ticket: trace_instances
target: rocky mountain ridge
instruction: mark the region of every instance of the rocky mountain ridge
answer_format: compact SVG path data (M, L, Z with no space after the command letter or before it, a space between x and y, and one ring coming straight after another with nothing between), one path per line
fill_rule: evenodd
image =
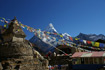
M97 35L95 34L88 34L80 33L77 37L83 40L85 40L96 41L100 39L103 40L105 40L105 35L101 34Z

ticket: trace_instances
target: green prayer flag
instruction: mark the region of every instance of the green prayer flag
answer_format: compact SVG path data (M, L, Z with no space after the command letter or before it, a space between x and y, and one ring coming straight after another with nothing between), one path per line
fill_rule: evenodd
M1 18L4 20L5 20L5 18Z
M91 41L92 45L93 47L95 42Z

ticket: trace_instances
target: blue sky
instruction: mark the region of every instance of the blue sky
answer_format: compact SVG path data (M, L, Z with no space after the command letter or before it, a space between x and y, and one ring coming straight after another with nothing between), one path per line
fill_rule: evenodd
M94 33L95 34L104 34L105 36L105 0L0 0L0 17L9 18L9 19L13 19L14 16L16 16L18 20L22 22L24 24L37 29L39 28L43 30L45 28L50 24L48 23L52 23L56 29L59 33L63 33L67 32L68 33L72 36L77 36L80 32L88 34ZM27 36L26 39L32 38L31 37L35 34L28 32L30 31L24 30Z

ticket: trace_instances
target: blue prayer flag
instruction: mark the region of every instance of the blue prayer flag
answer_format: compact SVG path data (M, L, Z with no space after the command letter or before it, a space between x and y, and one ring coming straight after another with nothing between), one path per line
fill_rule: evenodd
M99 46L102 48L104 48L104 44L102 43L101 42Z

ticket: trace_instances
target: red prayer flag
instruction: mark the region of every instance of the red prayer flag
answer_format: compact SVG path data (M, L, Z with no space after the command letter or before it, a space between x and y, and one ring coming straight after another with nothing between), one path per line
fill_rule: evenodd
M87 44L91 44L91 41L87 41Z
M48 57L48 54L45 56Z
M53 33L56 35L57 35L57 33Z
M54 69L54 67L51 67L51 69Z
M64 55L67 55L65 56L69 55L65 53Z
M72 37L69 37L70 40L73 41Z

